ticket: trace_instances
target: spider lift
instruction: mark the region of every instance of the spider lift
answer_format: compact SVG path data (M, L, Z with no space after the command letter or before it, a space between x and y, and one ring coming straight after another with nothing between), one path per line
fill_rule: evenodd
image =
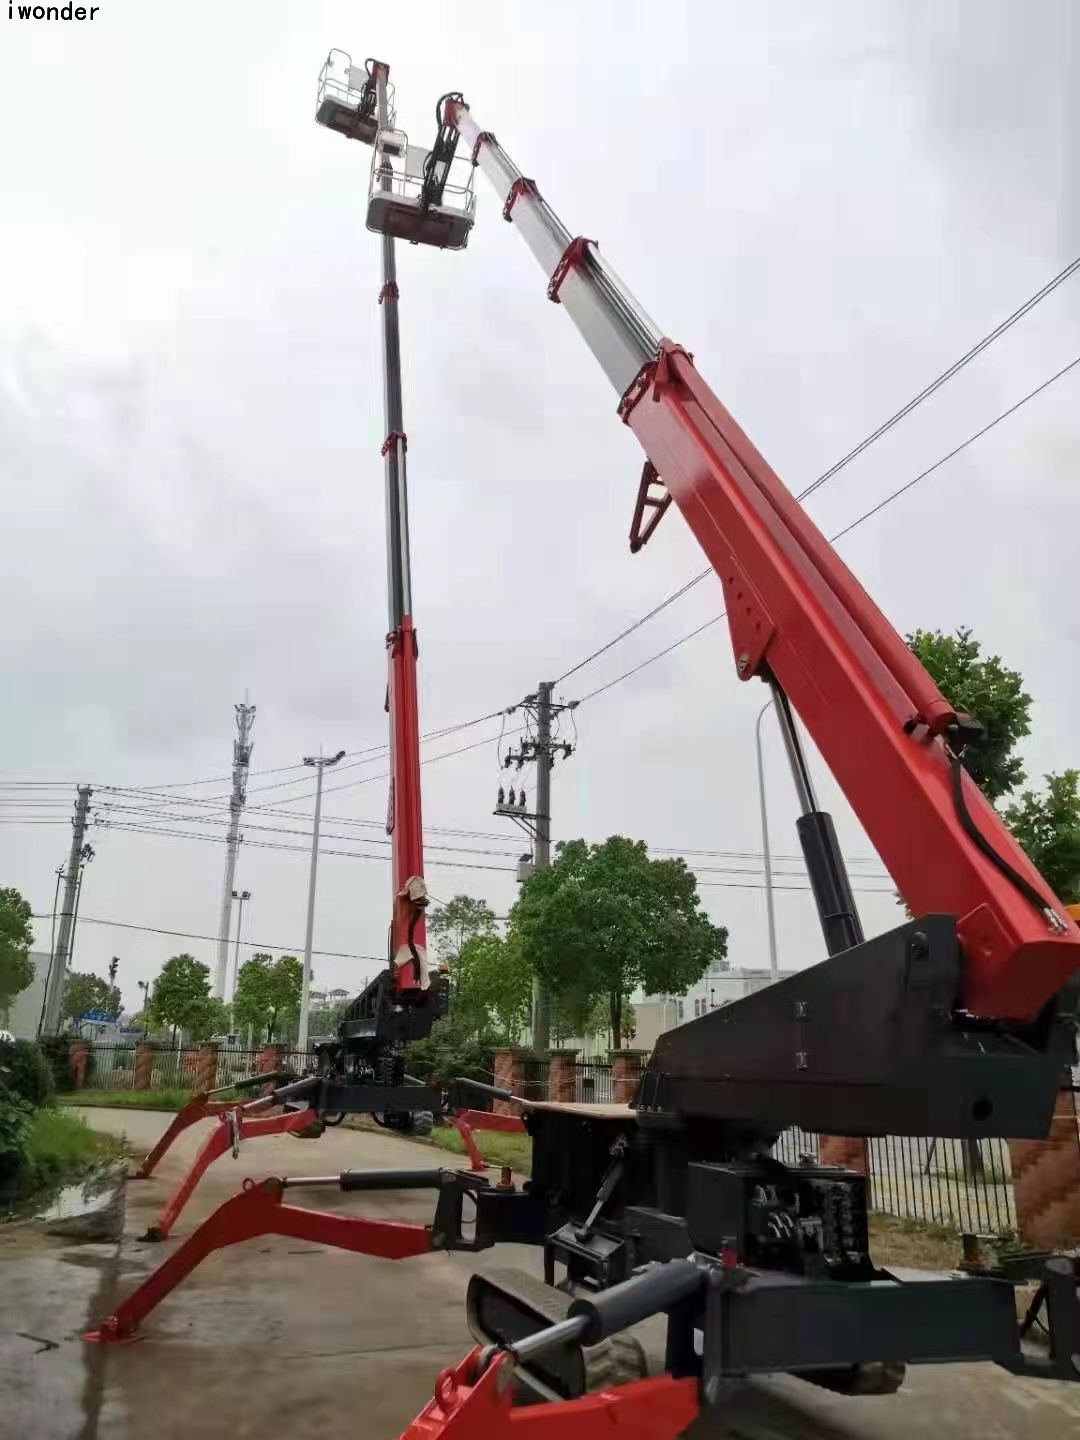
M427 955L424 914L429 899L424 881L417 681L418 643L412 612L405 431L403 415L395 237L450 250L464 248L474 217L473 166L456 161L458 132L447 120L446 100L439 103L437 136L431 151L413 145L394 124L393 93L386 67L369 60L360 68L344 52L332 50L319 76L317 122L374 147L367 224L381 236L382 284L377 298L381 310L386 435L383 443L389 604L387 710L390 716L391 772L387 826L392 842L393 908L387 966L348 1007L336 1038L315 1043L316 1074L299 1078L251 1101L223 1100L210 1093L194 1095L135 1174L146 1179L181 1132L209 1115L219 1119L147 1234L147 1239L166 1239L209 1164L230 1150L236 1158L242 1140L275 1133L315 1139L326 1124L340 1123L346 1113L370 1113L380 1124L407 1133L430 1131L433 1116L446 1110L440 1091L411 1080L404 1072L404 1046L428 1035L435 1020L448 1012L446 984ZM477 1116L459 1121L475 1169L483 1165L470 1133L485 1122Z
M636 1440L665 1440L727 1401L731 1378L785 1371L842 1393L890 1393L910 1363L985 1360L1026 1375L1080 1380L1080 1262L1071 1257L1013 1253L947 1276L881 1269L870 1256L865 1176L836 1166L782 1164L771 1151L786 1126L847 1135L1044 1138L1075 1036L1071 982L1080 968L1080 931L961 766L976 723L953 707L701 377L690 354L652 323L592 241L572 234L456 93L439 102L440 137L463 142L547 276L547 299L563 307L614 387L618 413L646 454L629 537L638 552L674 503L722 582L737 676L765 680L774 696L802 813L798 828L828 957L814 967L661 1036L631 1106L523 1105L533 1148L532 1180L522 1188L443 1170L365 1174L363 1189L426 1186L438 1191L434 1224L410 1240L372 1220L334 1242L330 1217L282 1218L281 1229L384 1255L529 1242L543 1248L545 1286L474 1275L467 1309L477 1348L436 1380L434 1398L406 1432L407 1440L476 1440L527 1431L536 1440L585 1440L608 1424ZM817 806L795 715L813 738L917 919L866 941L829 816ZM665 1373L590 1389L593 1358L639 1320L667 1317ZM370 62L376 112L363 87L320 118L342 133L374 144L373 192L385 183L379 124L372 135L365 118L380 111L388 67ZM203 1229L251 1215L251 1233L267 1233L285 1188L304 1183L360 1188L346 1176L264 1182L226 1204ZM413 233L400 213L392 223L417 243L433 243L422 185L413 199ZM1034 1279L1039 1288L1023 1322L1016 1320L1015 1285ZM117 1312L98 1337L113 1340L131 1331ZM1037 1320L1050 1335L1046 1350L1028 1344ZM466 1233L460 1219L468 1196L476 1217Z

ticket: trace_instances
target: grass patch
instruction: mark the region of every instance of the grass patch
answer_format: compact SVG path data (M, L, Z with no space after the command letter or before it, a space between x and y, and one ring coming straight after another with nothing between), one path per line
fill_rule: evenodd
M955 1269L963 1256L960 1232L948 1226L874 1213L868 1218L872 1257L878 1265L940 1270Z
M192 1092L180 1089L156 1091L150 1090L104 1090L87 1089L60 1094L57 1099L60 1106L81 1106L170 1111L178 1111L191 1098Z
M516 1172L527 1176L531 1174L532 1142L527 1135L498 1132L474 1131L474 1138L485 1160L493 1166L508 1165ZM434 1144L455 1154L466 1155L465 1146L457 1130L451 1126L438 1126L433 1131L430 1138Z
M124 1157L128 1151L124 1138L93 1131L79 1118L54 1108L43 1107L33 1113L24 1163L15 1180L4 1189L4 1202L15 1202L19 1205L49 1191L61 1183L75 1180L103 1162Z

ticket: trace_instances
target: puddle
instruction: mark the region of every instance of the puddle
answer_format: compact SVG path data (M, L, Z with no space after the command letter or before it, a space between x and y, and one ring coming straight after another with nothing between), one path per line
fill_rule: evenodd
M112 1164L92 1172L77 1183L61 1187L44 1208L38 1210L33 1219L35 1226L49 1234L87 1241L100 1241L118 1238L122 1230L124 1211L124 1185L126 1178L126 1166Z

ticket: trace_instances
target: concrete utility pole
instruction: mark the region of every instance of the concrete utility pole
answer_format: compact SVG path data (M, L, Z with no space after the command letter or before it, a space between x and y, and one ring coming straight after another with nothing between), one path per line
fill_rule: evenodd
M552 720L564 711L573 711L579 702L555 703L552 698L555 682L540 682L536 693L525 698L521 706L535 723L535 738L525 738L517 751L508 751L503 764L508 768L514 764L520 772L524 764L532 762L537 765L535 811L528 811L525 791L511 788L508 799L504 788L500 786L495 813L512 819L533 836L534 844L534 869L541 870L550 867L551 807L551 774L556 755L560 752L565 760L573 753L574 746L568 742L554 741L552 735ZM532 1037L534 1050L541 1053L550 1049L550 998L538 980L534 980L532 1008Z
M85 838L92 787L83 784L77 788L77 798L72 828L72 842L64 878L64 895L56 946L49 972L43 1034L56 1034L60 1030L62 1001L71 953L78 894L83 863L92 857L92 850L85 844Z
M230 800L230 820L226 840L226 859L219 927L218 951L214 990L215 997L225 1000L232 907L237 857L240 840L240 818L246 799L246 787L251 754L253 747L250 737L254 722L256 707L245 702L234 707L238 734L233 746L232 789Z
M302 984L297 1049L302 1053L308 1049L310 989L317 870L323 779L325 769L338 763L346 753L343 749L332 757L304 757L304 765L316 767L317 775L306 925Z
M234 889L232 893L232 898L238 901L238 914L231 987L229 993L229 999L235 999L236 988L238 977L243 909L245 902L251 899L251 892L246 890L238 891Z

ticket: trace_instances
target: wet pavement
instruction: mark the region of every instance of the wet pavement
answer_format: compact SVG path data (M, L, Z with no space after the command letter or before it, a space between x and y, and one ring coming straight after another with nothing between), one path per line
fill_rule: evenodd
M248 1142L237 1162L226 1156L211 1167L168 1242L154 1245L140 1240L212 1123L188 1130L151 1180L129 1182L121 1242L77 1243L22 1224L0 1228L0 1436L47 1440L189 1440L193 1434L251 1440L272 1433L299 1440L331 1434L374 1440L394 1438L429 1398L435 1374L469 1349L463 1295L471 1269L510 1265L537 1270L538 1253L511 1246L479 1256L433 1255L393 1263L281 1237L263 1237L212 1255L144 1322L138 1342L118 1347L84 1346L78 1334L97 1322L249 1175L334 1173L344 1168L429 1167L447 1161L443 1153L380 1133L340 1128L313 1142L276 1137ZM741 1390L724 1419L695 1427L693 1434L753 1440L1025 1440L1074 1440L1080 1432L1080 1386L1016 1379L991 1366L919 1367L896 1396L858 1399L834 1396L786 1377L757 1381ZM289 1196L292 1204L422 1222L431 1219L431 1197L422 1193L346 1196L326 1189ZM148 1148L171 1117L153 1112L85 1111L88 1122Z

